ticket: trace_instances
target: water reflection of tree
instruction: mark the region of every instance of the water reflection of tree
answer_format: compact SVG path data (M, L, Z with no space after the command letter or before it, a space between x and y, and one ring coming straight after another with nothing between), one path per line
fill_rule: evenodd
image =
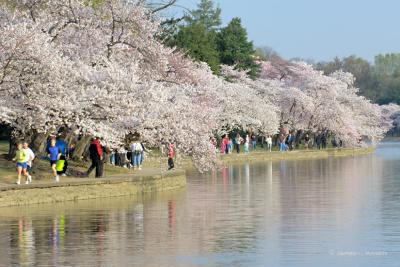
M289 161L285 163L285 172L281 172L281 206L280 248L282 264L287 264L294 256L305 261L312 254L321 254L326 255L329 250L350 248L354 250L360 240L365 233L361 232L364 228L362 220L365 209L365 203L371 202L368 196L370 179L379 167L367 156L368 157L345 158L333 158L317 160L295 161Z

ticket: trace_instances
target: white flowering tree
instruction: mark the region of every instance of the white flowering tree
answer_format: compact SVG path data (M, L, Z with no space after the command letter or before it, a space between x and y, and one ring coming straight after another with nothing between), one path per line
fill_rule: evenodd
M227 66L222 67L223 78L214 76L205 63L198 63L162 43L159 18L140 1L105 0L96 5L94 1L64 0L16 0L10 5L0 5L0 94L0 123L8 123L14 131L15 137L24 137L34 133L49 134L63 127L78 135L94 135L102 137L106 146L115 147L123 143L126 137L133 134L139 135L152 146L173 142L181 153L193 157L195 163L200 170L212 169L217 162L216 153L209 139L216 133L221 134L238 129L268 135L277 133L283 124L295 129L313 132L329 130L341 138L349 146L356 145L361 136L378 141L392 124L392 114L399 110L397 106L380 107L359 96L352 75L340 72L327 76L304 63L289 62L277 59L269 62L262 62L262 76L255 80L249 79L246 74Z
M107 145L115 146L121 143L127 134L134 133L139 134L152 145L170 142L175 143L180 151L195 158L200 169L208 169L214 165L216 158L209 140L215 125L212 114L215 102L203 85L207 83L207 79L216 79L203 64L196 64L170 49L163 46L157 38L159 23L140 2L106 1L95 8L77 1L48 1L27 1L17 2L17 10L1 10L1 31L5 37L0 40L1 63L0 90L6 97L2 98L0 120L11 125L16 135L25 136L32 131L50 133L60 127L66 127L80 134L98 135L102 137Z

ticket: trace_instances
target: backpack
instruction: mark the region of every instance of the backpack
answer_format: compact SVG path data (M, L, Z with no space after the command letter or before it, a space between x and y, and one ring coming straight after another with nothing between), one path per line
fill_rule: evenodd
M141 144L139 143L135 143L134 148L134 153L136 154L140 154L142 151L143 150Z

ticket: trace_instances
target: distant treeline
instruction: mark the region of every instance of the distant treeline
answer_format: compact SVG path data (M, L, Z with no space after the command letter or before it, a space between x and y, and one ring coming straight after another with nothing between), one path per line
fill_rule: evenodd
M395 103L400 104L400 53L393 53L391 54L377 55L373 64L362 58L353 55L342 59L336 58L332 61L328 62L321 62L316 64L316 67L328 74L340 69L353 74L356 78L356 86L360 89L360 93L375 102L381 104Z

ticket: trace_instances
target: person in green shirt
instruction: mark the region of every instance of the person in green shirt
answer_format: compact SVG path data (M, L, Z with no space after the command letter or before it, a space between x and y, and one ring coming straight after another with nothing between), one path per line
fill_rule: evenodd
M12 160L17 162L17 169L18 177L17 184L20 185L21 181L21 177L22 173L26 178L27 176L27 182L28 184L27 166L28 156L26 152L23 148L22 143L18 143L17 146L17 150L14 158Z

